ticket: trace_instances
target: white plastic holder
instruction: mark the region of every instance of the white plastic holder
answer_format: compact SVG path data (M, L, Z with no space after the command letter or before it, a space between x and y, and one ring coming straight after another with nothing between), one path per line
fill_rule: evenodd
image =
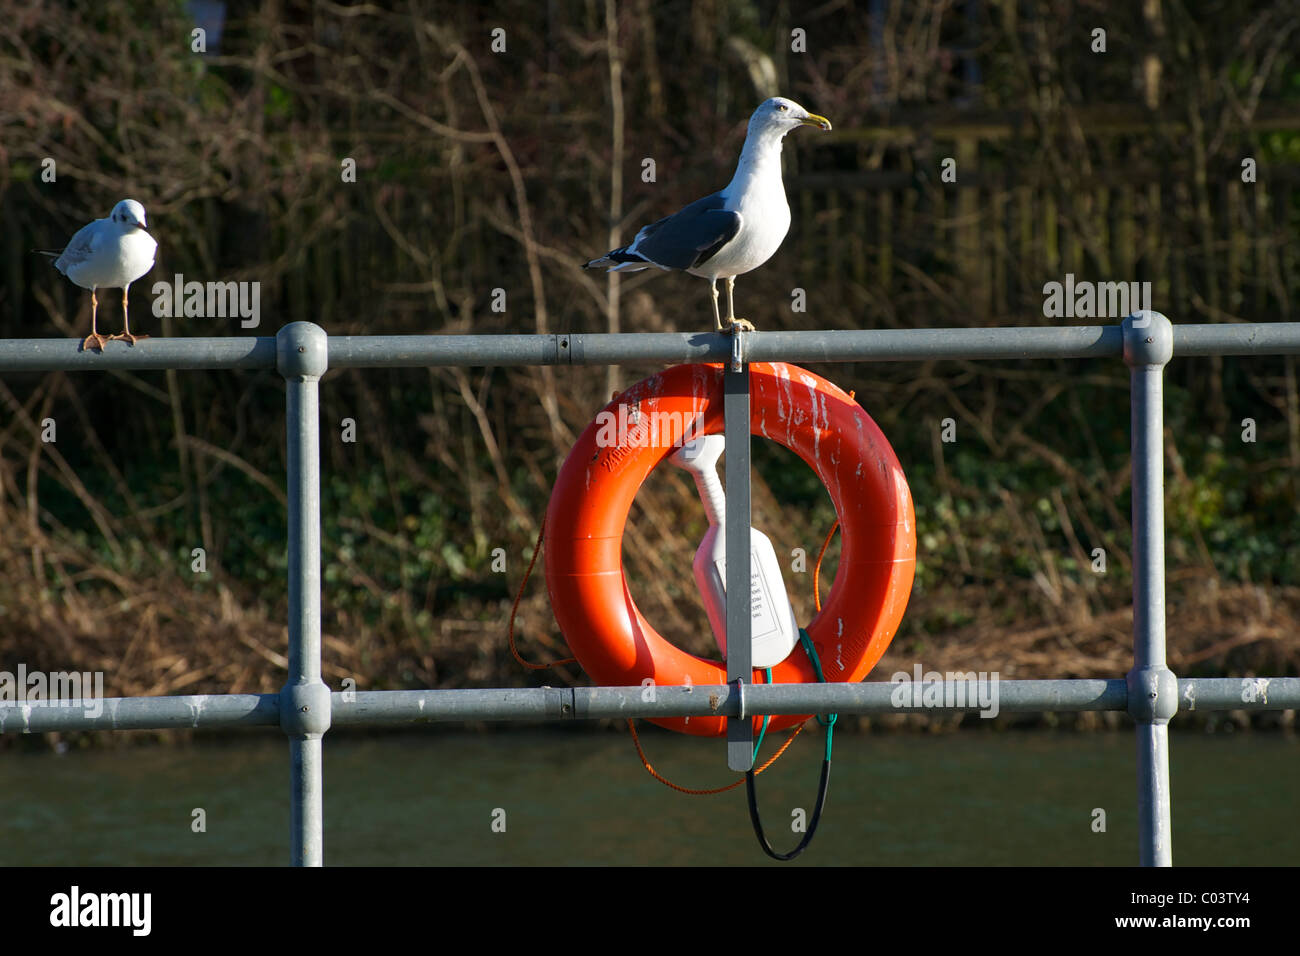
M725 492L716 470L717 462L726 447L723 435L708 435L685 443L668 461L692 474L709 522L709 527L695 553L693 570L715 639L724 658L727 654L726 613ZM784 583L781 567L770 539L762 531L750 526L751 569L752 667L759 668L773 667L787 657L799 640L798 627Z

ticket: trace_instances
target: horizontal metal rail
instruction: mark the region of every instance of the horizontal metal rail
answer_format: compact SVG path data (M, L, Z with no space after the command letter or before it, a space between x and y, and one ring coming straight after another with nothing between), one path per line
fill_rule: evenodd
M712 332L676 333L334 336L328 339L328 368L461 366L610 365L674 362L727 362L732 356L732 336ZM747 333L745 355L747 361L823 362L828 363L870 361L1061 359L1120 357L1124 349L1120 326L1065 326L952 329L849 330ZM276 369L276 339L272 337L241 338L153 338L132 347L110 343L104 353L81 350L77 339L16 339L0 341L0 372L126 369ZM1174 326L1173 356L1300 354L1300 323Z
M900 688L915 689L899 683L745 685L742 693L733 685L658 686L649 700L646 687L566 687L334 692L330 694L330 728L414 725L441 722L509 720L548 721L674 717L732 717L818 713L853 715L919 714L932 712L973 713L990 710L989 704L979 702L973 682L951 682L938 690L961 700L953 703L900 703ZM0 705L0 733L27 733L124 730L213 729L280 725L280 694L111 698ZM1127 712L1130 706L1127 682L1121 679L999 681L982 687L993 692L997 713L1084 712ZM1182 712L1267 711L1300 709L1300 678L1191 678L1177 680Z

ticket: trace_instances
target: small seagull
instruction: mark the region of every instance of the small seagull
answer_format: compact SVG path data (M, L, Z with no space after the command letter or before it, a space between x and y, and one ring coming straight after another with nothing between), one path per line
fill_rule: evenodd
M157 243L146 230L145 208L137 200L125 199L116 204L108 218L95 220L76 232L61 253L45 252L40 253L55 258L54 267L77 285L92 292L92 332L80 343L83 351L93 346L102 352L107 341L122 339L134 345L137 340L150 337L129 333L128 294L129 285L147 273L154 266ZM97 331L97 291L99 287L122 289L124 333L105 337Z
M639 271L651 266L666 270L682 270L709 280L716 330L731 332L738 328L753 330L752 322L735 318L733 296L735 277L759 267L776 252L788 231L791 219L781 174L780 156L783 137L798 126L807 125L830 131L831 122L788 99L776 96L763 102L752 115L734 177L725 188L690 204L676 213L642 228L631 243L584 264L586 269L609 266L609 271ZM719 316L717 279L725 278L728 304L726 327Z

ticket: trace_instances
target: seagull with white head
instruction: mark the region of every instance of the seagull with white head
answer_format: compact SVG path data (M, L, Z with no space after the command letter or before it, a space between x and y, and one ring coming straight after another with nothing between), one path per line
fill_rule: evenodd
M735 175L725 188L690 204L679 211L640 229L631 243L584 264L587 269L608 266L610 271L639 271L652 266L665 270L682 270L709 280L716 330L754 329L749 321L735 318L733 292L736 277L760 266L774 254L787 234L791 218L781 174L780 153L784 136L803 124L830 131L830 121L781 96L764 101L751 117ZM725 327L719 313L717 279L726 279L727 321Z
M146 211L139 201L126 199L117 203L108 218L95 220L76 232L61 253L42 253L56 258L53 266L77 285L92 292L92 332L81 342L82 351L95 346L102 352L108 340L122 339L132 344L148 335L134 335L129 331L128 303L128 286L147 273L154 266L157 243L146 230ZM101 288L121 288L124 319L124 333L106 337L97 331L97 289Z

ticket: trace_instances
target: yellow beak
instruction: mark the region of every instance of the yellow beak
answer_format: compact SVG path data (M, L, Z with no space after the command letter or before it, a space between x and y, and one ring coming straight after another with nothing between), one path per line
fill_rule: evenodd
M810 114L799 121L804 125L815 126L825 131L832 130L832 124L828 119L822 116L814 114Z

